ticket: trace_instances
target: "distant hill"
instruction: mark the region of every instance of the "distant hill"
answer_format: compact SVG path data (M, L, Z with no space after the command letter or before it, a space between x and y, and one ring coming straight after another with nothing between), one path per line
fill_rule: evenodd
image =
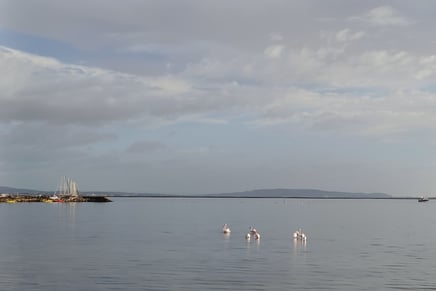
M16 188L4 186L0 186L0 193L6 193L10 194L17 193L38 193L42 191L33 190L29 189Z
M234 197L237 198L311 198L370 198L374 199L377 198L392 198L392 196L384 193L361 193L345 192L327 191L312 189L259 189L255 190L238 192L211 194L187 195L152 193L140 193L118 192L99 191L93 192L88 191L80 193L88 195L94 194L106 196L119 197L203 197L226 198ZM0 186L0 193L22 193L20 194L29 193L54 193L51 192Z

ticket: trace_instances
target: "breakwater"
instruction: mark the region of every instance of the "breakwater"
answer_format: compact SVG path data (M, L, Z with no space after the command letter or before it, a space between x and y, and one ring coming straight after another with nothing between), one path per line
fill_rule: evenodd
M47 195L36 195L38 196L30 195L4 195L4 194L0 196L0 203L16 203L29 202L29 203L33 202L54 203L61 203L84 202L112 202L110 199L104 196L80 196L58 197L54 198L54 197Z

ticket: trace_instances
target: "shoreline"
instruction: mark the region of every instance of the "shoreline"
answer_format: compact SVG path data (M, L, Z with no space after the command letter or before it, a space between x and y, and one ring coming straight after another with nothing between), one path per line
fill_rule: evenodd
M234 199L295 199L308 199L331 200L418 200L420 197L311 197L289 196L229 196L207 195L111 195L107 197L122 198L185 198L192 199L199 198L204 199L202 198L227 199L225 198ZM436 197L428 197L429 200L436 199Z

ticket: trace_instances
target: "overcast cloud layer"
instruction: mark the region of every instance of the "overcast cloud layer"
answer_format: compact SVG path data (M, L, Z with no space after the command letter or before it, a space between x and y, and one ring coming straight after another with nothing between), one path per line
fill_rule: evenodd
M282 187L364 192L384 192L396 195L430 195L436 192L436 180L431 178L436 171L436 43L431 29L436 25L432 12L436 7L434 1L384 1L277 1L40 1L0 0L0 185L54 190L61 175L72 176L83 190L101 190L176 193L208 193Z

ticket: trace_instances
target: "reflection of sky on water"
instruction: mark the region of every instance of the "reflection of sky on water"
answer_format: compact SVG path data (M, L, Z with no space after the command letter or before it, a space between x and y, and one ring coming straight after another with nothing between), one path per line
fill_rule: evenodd
M305 289L318 290L324 286L333 290L376 290L388 289L385 282L397 286L403 285L413 290L432 285L434 264L436 253L432 243L436 240L436 233L428 231L436 216L430 207L422 207L414 201L339 201L314 200L308 201L290 200L286 203L277 203L273 200L231 200L189 199L126 199L107 204L81 203L73 204L51 203L34 203L0 204L0 290L107 290L114 287L123 290L174 290L176 285L179 290L235 290L235 283L239 290L287 290L291 285L295 290ZM246 241L244 236L252 222L261 233L262 239ZM292 240L292 232L301 226L310 239L306 243ZM231 235L225 235L220 231L224 221L232 226ZM225 203L226 213L220 210ZM410 215L399 215L407 211ZM340 277L340 281L330 280Z

